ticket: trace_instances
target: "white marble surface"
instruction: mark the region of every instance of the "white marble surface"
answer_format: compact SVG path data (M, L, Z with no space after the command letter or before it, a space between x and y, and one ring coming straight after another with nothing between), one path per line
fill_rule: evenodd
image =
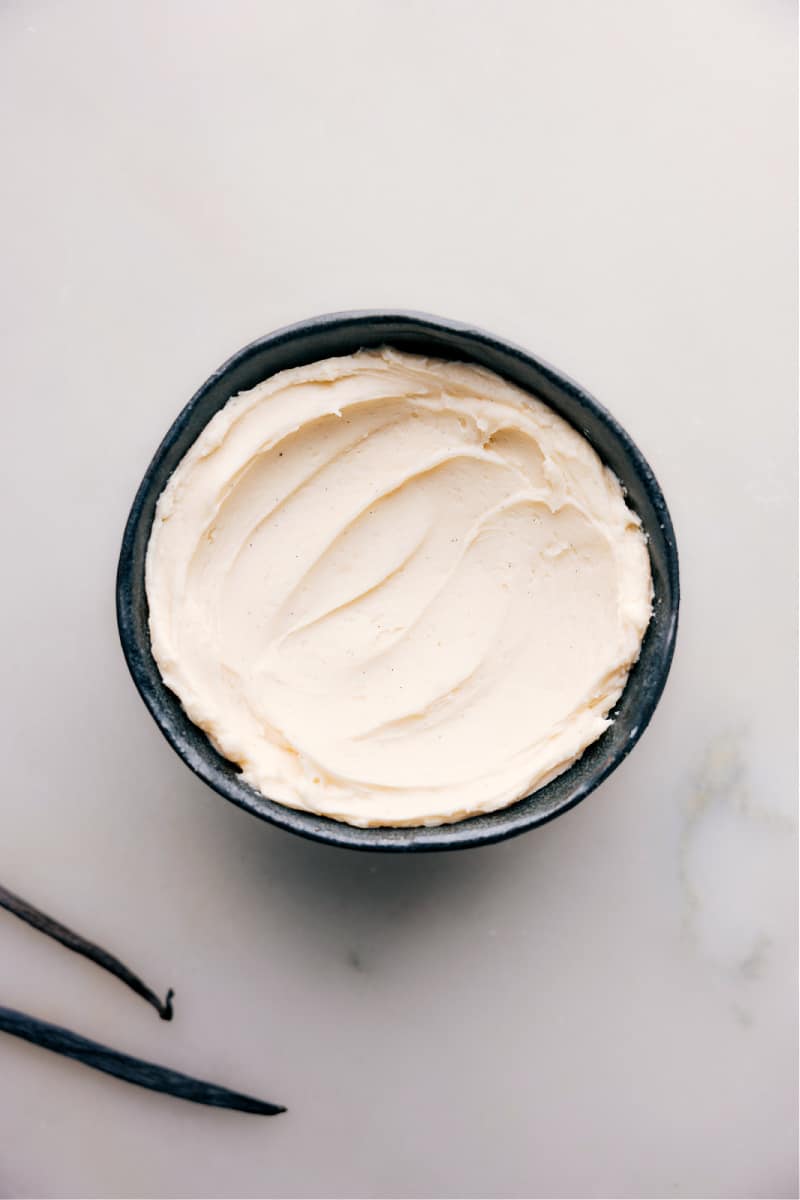
M0 1193L5 1197L524 1197L789 1196L797 1194L795 635L795 8L788 0L247 3L7 0L0 10L2 448L3 799L0 879L116 950L158 987L176 986L176 1019L170 1026L100 973L0 913L0 999L136 1052L288 1103L291 1112L272 1121L208 1111L138 1091L5 1037L0 1040ZM134 691L117 644L113 600L116 555L127 510L152 450L192 390L231 352L257 335L315 312L381 306L415 307L475 322L525 344L589 386L628 427L656 468L672 509L682 554L684 608L674 671L652 726L632 756L586 804L544 829L493 849L408 859L359 855L305 843L233 809L192 777L162 739Z

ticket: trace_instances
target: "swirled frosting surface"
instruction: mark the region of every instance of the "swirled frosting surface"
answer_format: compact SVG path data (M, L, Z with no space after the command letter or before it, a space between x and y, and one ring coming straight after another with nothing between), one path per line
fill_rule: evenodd
M174 472L158 503L145 563L152 649L162 675L191 718L254 787L277 801L358 825L440 824L502 807L540 787L571 764L607 727L650 618L652 590L648 552L638 519L626 505L620 485L583 437L542 403L480 367L426 359L386 349L318 362L281 373L231 400L215 415Z

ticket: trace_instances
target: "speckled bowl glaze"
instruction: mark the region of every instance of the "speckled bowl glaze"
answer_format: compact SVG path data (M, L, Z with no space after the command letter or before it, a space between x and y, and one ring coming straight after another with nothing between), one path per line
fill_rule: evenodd
M369 850L426 851L474 847L508 838L547 822L585 799L633 749L655 710L669 672L676 637L679 605L678 551L666 503L651 469L626 432L600 404L576 384L529 353L490 334L462 324L414 312L365 311L320 316L274 332L241 349L205 382L174 421L147 469L133 503L123 537L117 576L117 613L121 643L134 682L164 736L189 767L224 798L281 828L335 846ZM189 720L175 695L164 685L151 652L145 584L145 556L157 499L178 463L214 414L233 396L284 369L384 345L429 356L481 364L547 403L587 438L626 488L628 502L639 515L648 538L654 589L654 611L638 659L614 713L614 723L568 770L534 794L498 811L437 827L359 828L288 807L265 797L243 781L237 767L217 754L204 733Z

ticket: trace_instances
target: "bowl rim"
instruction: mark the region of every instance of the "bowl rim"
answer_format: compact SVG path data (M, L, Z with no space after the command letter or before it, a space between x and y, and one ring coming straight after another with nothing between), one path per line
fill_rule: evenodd
M598 400L563 372L518 345L475 326L411 309L359 309L329 313L298 321L253 340L231 355L195 392L171 424L144 472L125 524L116 576L116 607L118 631L125 660L137 690L165 739L195 774L225 799L278 827L312 840L349 849L419 852L472 848L505 840L542 825L575 807L602 783L630 753L648 725L663 692L674 655L680 602L679 562L676 539L667 504L652 469L626 430ZM219 756L200 728L194 725L163 681L152 656L149 636L140 637L134 611L135 579L144 591L144 560L137 569L134 549L155 479L162 474L164 460L183 435L196 408L233 370L252 356L316 334L351 333L360 326L387 327L386 346L399 325L408 335L436 335L445 341L456 337L519 361L590 412L621 447L641 483L657 517L665 555L669 607L657 674L637 712L637 723L623 743L561 803L547 811L523 808L531 797L526 796L504 808L448 824L429 826L356 826L288 807L261 794L233 773L233 765ZM182 736L173 720L177 704L182 725L191 727L192 735ZM205 745L201 754L189 738L198 734ZM556 779L564 780L582 759L582 755ZM162 477L156 501L172 472L173 467ZM196 433L181 451L181 459L195 439ZM542 796L550 783L530 795Z

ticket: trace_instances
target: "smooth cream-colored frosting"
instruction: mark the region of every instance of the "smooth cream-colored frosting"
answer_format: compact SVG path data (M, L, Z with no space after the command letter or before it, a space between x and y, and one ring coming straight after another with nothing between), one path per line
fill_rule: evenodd
M165 681L220 752L242 768L244 779L271 798L357 825L437 824L500 808L535 790L569 766L607 727L650 618L652 589L648 552L638 519L626 505L620 485L583 437L542 403L484 369L384 350L327 360L281 373L227 402L188 451L159 499L147 554L146 579L153 653Z

